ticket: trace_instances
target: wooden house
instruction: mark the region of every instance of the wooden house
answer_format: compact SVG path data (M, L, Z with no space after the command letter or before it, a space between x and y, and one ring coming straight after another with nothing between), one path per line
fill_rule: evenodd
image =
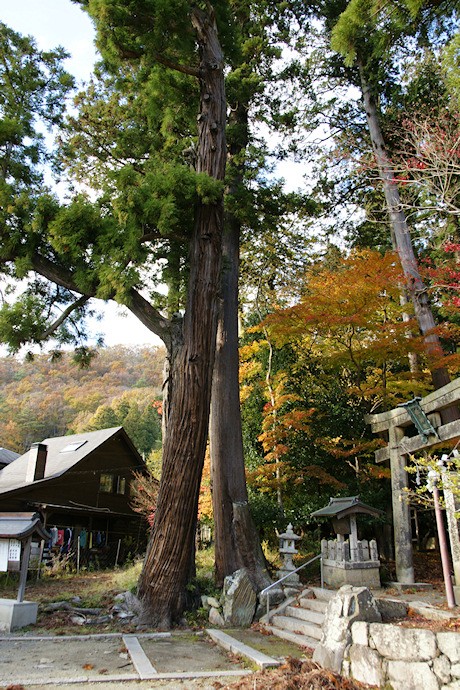
M147 521L130 507L130 490L134 471L145 472L145 463L122 427L116 427L70 436L52 438L33 444L28 452L9 463L0 473L0 510L14 512L36 511L40 513L44 526L52 535L50 553L76 553L77 544L82 563L94 561L102 565L121 560L125 552L136 553L145 546Z

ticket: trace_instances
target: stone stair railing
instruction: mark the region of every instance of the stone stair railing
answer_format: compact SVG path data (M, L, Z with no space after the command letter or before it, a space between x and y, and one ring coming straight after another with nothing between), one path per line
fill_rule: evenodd
M289 572L278 580L262 590L259 595L260 602L262 603L265 595L267 608L266 619L268 624L270 617L270 592L278 588L281 583L285 581L289 581L290 578L304 568L317 560L320 560L321 582L321 587L322 589L324 584L323 573L323 553L321 553L295 569L289 570Z

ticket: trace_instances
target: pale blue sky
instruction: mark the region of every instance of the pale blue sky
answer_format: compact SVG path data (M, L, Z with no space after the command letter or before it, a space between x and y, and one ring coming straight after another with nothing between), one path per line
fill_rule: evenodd
M72 55L66 64L66 68L80 81L89 79L96 55L93 43L94 33L91 21L86 13L81 10L79 6L68 0L0 0L0 17L3 22L19 33L34 36L40 49L51 49L61 45Z

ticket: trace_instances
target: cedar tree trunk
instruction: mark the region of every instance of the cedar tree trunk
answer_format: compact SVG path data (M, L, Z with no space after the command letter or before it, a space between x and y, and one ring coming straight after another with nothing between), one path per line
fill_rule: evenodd
M217 202L208 204L198 202L195 211L194 231L191 244L189 288L181 335L173 340L169 376L169 416L164 443L162 475L152 534L138 586L138 594L144 606L146 617L152 625L167 628L181 617L187 603L187 585L193 565L198 498L208 431L212 375L216 342L217 312L222 247L223 203L221 197ZM192 21L198 35L200 66L200 112L198 116L198 172L206 172L216 180L222 181L225 175L226 153L225 127L226 109L222 52L218 38L214 18L195 7L192 11Z
M216 350L212 389L210 431L211 482L213 508L215 546L215 580L221 586L225 577L244 566L256 592L271 584L258 534L249 511L244 459L239 391L238 293L240 235L241 223L230 209L226 211L223 244L223 267ZM227 164L230 181L227 192L234 199L243 183L244 165L240 155L249 138L248 127L248 109L245 103L239 102L230 110L229 125L239 133L229 145Z
M215 541L215 579L221 585L225 577L241 567L245 567L254 589L258 591L271 584L259 539L249 511L243 450L239 392L238 311L239 239L240 234L239 221L231 215L226 226L223 244L223 271L215 364L213 377L210 434L211 477Z

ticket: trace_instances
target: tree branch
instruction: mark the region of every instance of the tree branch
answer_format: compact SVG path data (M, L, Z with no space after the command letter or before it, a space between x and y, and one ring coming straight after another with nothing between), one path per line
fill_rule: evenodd
M200 77L200 72L199 68L191 67L174 61L160 54L155 54L155 59L161 64L165 66L185 74L190 75L196 77Z
M135 288L131 288L130 293L130 303L125 305L149 330L157 335L164 343L168 350L173 346L173 339L177 336L175 335L172 322L166 318L147 301Z
M32 265L35 271L52 282L60 286L84 296L88 298L96 296L96 286L92 286L91 290L84 291L74 282L72 273L65 268L61 267L37 253L35 253L31 258Z
M173 345L173 339L179 337L179 332L176 333L172 326L171 321L163 316L133 287L130 291L129 296L130 300L129 304L122 305L131 311L150 331L154 333L163 341L168 349ZM49 260L36 253L32 258L32 263L33 267L39 274L58 285L65 288L82 295L86 300L92 297L96 297L96 285L92 289L83 293L81 289L76 285L70 272L61 268ZM113 299L110 295L108 299Z
M57 329L65 320L71 313L89 301L90 297L82 295L73 303L66 308L59 317L47 330L43 332L40 338L42 340L47 340Z

